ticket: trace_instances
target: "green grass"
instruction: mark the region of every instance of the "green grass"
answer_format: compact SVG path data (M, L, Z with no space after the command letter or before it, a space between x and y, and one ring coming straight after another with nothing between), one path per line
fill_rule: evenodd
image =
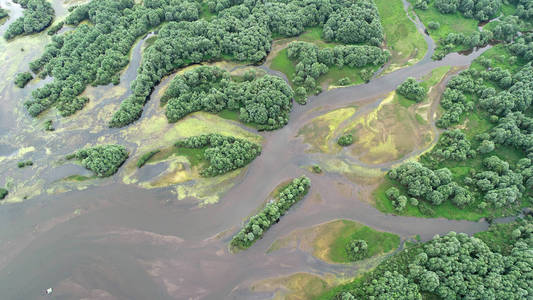
M279 71L285 74L292 86L293 79L295 74L295 66L293 62L288 58L288 51L286 47L285 49L281 50L273 59L271 63L271 69Z
M66 177L65 180L70 181L76 181L80 182L96 178L96 176L88 176L76 175L73 175Z
M413 22L408 18L404 9L402 1L380 0L374 0L380 14L381 20L385 33L385 39L387 47L392 53L391 64L405 65L411 59L419 60L423 58L427 51L427 45L422 35L417 29Z
M516 225L515 223L508 223L504 224L495 224L490 227L488 231L476 233L474 236L484 241L492 250L500 253L504 255L509 255L514 245L514 240L511 234L514 229L515 229Z
M436 42L445 37L450 33L462 33L467 34L478 31L478 21L474 19L465 18L461 13L457 12L453 14L442 14L435 8L432 1L427 10L415 9L416 14L418 15L420 19L427 28L427 24L431 21L435 21L440 23L440 28L436 30L432 30L428 29L429 34ZM414 6L416 0L408 0ZM464 46L463 48L453 49L456 51L464 50Z
M487 69L479 63L481 57L483 57L492 60L491 67L498 67L509 70L512 74L517 71L527 62L518 58L512 65L510 59L514 55L512 55L504 44L497 44L490 49L486 51L477 59L472 62L471 68L479 71Z
M352 240L365 240L368 245L368 257L371 257L380 254L389 252L399 247L400 240L399 236L391 233L378 231L366 226L347 220L342 220L343 224L345 225L331 245L330 257L332 261L342 263L351 261L348 257L345 248Z
M438 84L442 79L448 71L450 71L451 67L449 66L442 66L432 70L431 73L424 77L422 81L421 80L421 85L429 91L429 88Z
M192 166L196 166L201 164L206 163L204 153L207 148L192 148L176 147L176 154L182 156L186 157Z
M200 18L209 21L215 17L217 15L209 11L207 2L205 1L203 1L201 5Z
M221 117L225 119L234 121L239 122L249 127L256 128L259 126L255 123L243 122L240 120L240 114L238 111L234 111L226 109L216 114Z

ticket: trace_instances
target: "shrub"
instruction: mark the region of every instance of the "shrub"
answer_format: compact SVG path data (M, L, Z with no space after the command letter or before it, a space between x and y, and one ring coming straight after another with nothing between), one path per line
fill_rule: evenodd
M340 146L345 147L350 145L354 142L352 134L345 134L340 137L339 138L337 142Z
M0 188L0 200L3 200L8 194L8 190L4 188Z
M368 246L366 241L364 240L354 240L352 241L346 245L346 252L347 256L351 261L355 261L363 259L367 257L368 255Z
M318 165L313 165L312 167L312 171L315 173L320 174L318 173L322 173L322 170L320 166Z
M22 73L18 73L15 78L15 85L20 88L24 88L29 81L33 79L33 77L30 72L26 72Z
M428 24L428 28L431 30L436 30L440 28L440 24L439 22L431 21Z
M350 79L348 77L344 77L338 80L338 85L341 86L345 86L350 84Z
M27 166L32 166L33 164L34 163L30 160L26 160L28 161L21 161L17 163L18 168L23 168Z
M154 150L144 154L144 155L141 156L137 162L137 167L140 168L147 162L156 154L160 152L159 148L158 150Z

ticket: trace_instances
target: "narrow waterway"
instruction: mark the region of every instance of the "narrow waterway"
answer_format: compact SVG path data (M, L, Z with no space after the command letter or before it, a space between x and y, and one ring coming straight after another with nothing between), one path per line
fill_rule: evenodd
M368 188L335 173L313 174L303 168L321 158L305 152L308 146L297 136L299 129L313 118L326 112L355 103L376 99L393 90L409 76L420 78L440 66L466 66L487 49L480 49L467 56L451 54L441 61L430 61L435 43L425 35L429 50L424 59L412 66L373 79L367 84L330 90L310 98L306 106L295 105L288 125L277 131L260 133L265 137L262 155L254 160L229 191L222 196L218 203L199 208L195 199L177 201L172 188L144 189L121 183L121 173L80 190L37 195L21 203L0 206L0 289L3 299L50 299L42 292L49 287L54 287L53 299L270 299L270 293L252 293L248 287L257 280L300 272L319 274L331 273L346 276L356 273L357 266L327 264L300 250L284 249L265 254L272 242L295 229L307 227L340 218L350 219L380 230L396 233L405 238L418 234L425 240L452 230L471 234L488 228L488 223L393 216L381 213L362 198ZM7 165L0 170L0 176L20 181L38 176L44 189L60 178L82 172L80 167L49 163L51 155L56 159L88 144L112 137L131 148L136 146L125 138L121 129L109 129L105 126L88 128L68 120L55 132L44 138L35 132L25 129L40 123L46 118L31 120L21 112L22 100L41 82L33 82L24 90L16 89L10 81L1 83L0 155L20 155L20 146L36 148L32 157L36 164L49 166L35 175L29 170L20 171ZM244 219L262 203L280 182L304 174L313 180L310 193L274 226L251 249L235 254L228 253L227 244ZM120 86L91 87L87 90L96 100L91 109L96 113L110 103L118 103L127 96L129 85L134 78L141 59L143 38L132 50L131 63L122 74ZM144 118L160 112L157 88L145 109ZM26 62L42 53L44 45L35 45L24 58ZM0 45L8 50L33 37L23 37L13 43ZM121 92L109 97L107 92L112 89ZM17 71L27 70L27 65L21 64ZM416 18L419 31L424 28ZM4 24L0 29L0 35L6 29ZM65 14L63 8L55 11Z

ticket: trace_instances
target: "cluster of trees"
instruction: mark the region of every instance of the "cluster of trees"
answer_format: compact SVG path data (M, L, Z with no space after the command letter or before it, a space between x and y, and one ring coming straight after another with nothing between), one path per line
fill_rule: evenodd
M271 226L279 221L280 217L284 215L292 206L306 195L310 187L311 181L306 176L302 176L294 179L286 187L282 189L274 199L267 203L260 213L251 217L238 234L233 237L230 243L231 247L238 249L245 249L250 247L257 239L261 238L265 231L269 229Z
M442 128L446 128L459 122L464 112L474 110L474 102L468 100L466 94L473 94L478 93L483 95L487 93L487 89L483 84L483 79L478 77L476 82L473 78L477 76L477 72L471 69L469 69L460 73L449 81L445 90L441 97L441 105L445 110L441 117L436 121L436 126Z
M332 13L324 26L324 35L327 40L335 41L347 44L369 43L375 46L381 45L384 35L380 19L379 13L375 4L372 0L360 0L355 2L345 1L342 4L345 8Z
M29 81L33 79L33 78L32 74L28 72L23 72L25 73L18 73L15 77L15 78L14 82L16 86L20 88L24 88Z
M458 129L452 130L447 130L443 132L437 144L430 153L424 155L424 158L428 159L429 161L436 162L452 160L457 161L463 161L469 158L475 157L476 151L471 148L471 144L464 133Z
M341 291L333 299L344 300L367 299L422 299L421 292L425 298L454 299L529 299L533 294L533 278L531 274L533 267L531 251L533 244L533 224L530 216L508 224L492 225L488 231L479 233L472 237L462 233L451 232L444 236L437 235L430 241L400 251L381 263L372 271L352 282L337 288Z
M294 90L297 96L305 95L310 92L314 91L317 87L317 81L319 77L329 71L329 67L334 66L340 67L347 66L353 68L359 68L367 66L378 66L384 64L389 58L391 54L387 51L375 46L362 45L358 46L354 45L340 46L336 46L332 48L321 48L312 43L296 41L289 44L287 49L289 59L296 63L295 69L296 73L293 79L293 83L298 87Z
M77 97L84 91L87 85L104 85L112 82L118 84L118 72L128 64L129 60L130 49L138 38L147 33L150 29L164 21L189 20L198 18L198 4L185 1L156 1L165 6L154 9L148 7L149 2L145 1L145 5L134 5L134 0L95 0L83 5L78 6L65 18L65 24L78 26L67 34L53 36L50 44L46 46L44 54L36 60L30 63L30 69L42 78L49 76L53 77L53 81L32 92L32 99L24 103L30 115L35 116L54 105L60 104L57 108L61 111L67 109L69 114L83 107ZM87 19L91 24L78 24Z
M7 189L3 188L0 188L0 200L3 200L8 194L9 193Z
M464 46L469 49L486 46L493 38L493 32L488 30L479 31L473 32L469 34L459 33L455 33L451 32L443 39L439 39L439 46L437 50L433 55L433 59L439 60L443 58L449 53L457 46Z
M268 75L256 79L247 75L248 80L241 82L232 81L228 72L216 67L201 66L174 78L169 87L162 98L163 103L168 101L166 109L166 115L169 122L175 122L192 112L199 111L204 111L216 113L225 109L240 112L239 119L244 122L258 124L259 129L273 130L282 127L288 123L289 114L292 108L293 91L287 83L279 77Z
M423 252L419 253L409 266L409 278L418 285L421 291L432 293L443 299L527 299L533 295L533 279L531 275L533 268L531 253L531 239L529 242L520 240L515 243L510 255L503 255L493 251L480 239L463 234L458 234L451 232L441 237L437 235L432 240L423 246Z
M426 97L427 93L426 89L414 78L412 77L408 77L396 90L397 93L403 96L408 99L413 100L417 102L421 102Z
M510 0L508 1L516 5L517 5L517 10L515 11L515 15L526 21L531 21L533 18L533 3L529 0Z
M261 146L251 142L233 137L229 137L218 134L206 134L208 135L193 136L177 142L174 146L179 147L197 149L205 148L204 155L205 160L208 162L208 166L201 170L200 173L203 176L217 176L237 169L245 166L255 159L261 152Z
M502 0L435 0L434 4L437 9L440 12L444 14L452 14L459 10L466 18L474 18L481 21L485 21L493 18L498 16L502 4Z
M111 144L112 145L103 145L82 149L67 157L69 159L74 158L80 161L84 167L94 172L97 177L107 177L116 173L120 167L129 156L129 152L124 146Z
M417 162L407 162L392 170L388 174L389 178L395 180L405 187L408 195L415 198L424 200L433 205L440 205L445 201L450 200L457 206L462 207L473 202L474 198L469 190L452 181L452 174L449 169L445 168L434 170L428 168ZM399 192L392 190L387 190L387 196L394 202L400 202L400 197ZM407 198L405 196L398 205L402 210L407 202Z
M523 183L524 179L520 171L516 172L512 170L507 162L502 160L496 156L491 156L483 160L483 164L484 170L476 172L474 169L472 172L472 177L466 177L464 181L466 185L468 185L477 190L483 195L484 202L492 205L497 208L510 205L515 204L525 190ZM531 171L525 162L523 166L526 174ZM480 205L485 206L485 204Z
M341 146L345 147L350 145L354 143L353 135L348 133L346 134L344 134L338 138L337 143Z
M4 34L4 38L7 40L11 39L19 35L26 34L30 34L36 32L40 32L46 28L51 24L55 14L54 10L49 2L45 0L14 0L12 1L19 4L25 9L23 12L23 16L11 23Z
M353 2L346 0L308 1L286 1L288 2L232 1L220 1L208 3L210 10L220 12L212 21L199 20L192 22L170 23L163 26L156 41L143 55L143 60L136 79L132 84L133 95L127 98L113 117L110 124L113 127L120 127L131 123L140 117L143 106L155 85L166 75L178 68L192 63L229 57L234 60L258 63L265 58L271 46L272 34L292 36L302 33L307 26L322 26L328 33L333 28L350 31L349 38L374 38L374 33L364 34L361 29L372 31L376 23L370 19L363 23L373 23L367 26L359 22L340 19L346 15L341 11L350 10ZM369 50L365 49L351 50L355 55L362 56ZM324 33L331 39L339 40L343 37ZM300 89L294 92L302 98L304 90ZM326 25L334 14L337 21L332 21ZM359 1L366 3L362 7L367 7L369 0ZM317 86L312 81L305 86ZM323 71L322 65L318 71ZM360 24L359 28L353 25ZM372 10L367 8L363 11Z
M515 55L523 59L524 60L529 62L533 60L533 33L525 33L519 37L521 38L516 39L513 43L508 46L508 49Z
M346 248L345 248L347 256L351 261L355 261L363 259L367 257L368 255L368 245L366 241L364 240L354 240L346 244Z

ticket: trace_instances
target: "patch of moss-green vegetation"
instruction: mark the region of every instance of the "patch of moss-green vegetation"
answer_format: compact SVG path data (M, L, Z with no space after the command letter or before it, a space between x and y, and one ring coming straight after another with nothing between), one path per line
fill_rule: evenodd
M161 151L162 150L156 149L158 150L153 150L149 152L142 155L137 162L137 167L140 168L146 164L152 157Z
M107 177L116 173L120 167L128 157L129 153L127 149L120 145L103 145L99 146L91 147L79 150L72 155L67 156L68 160L74 158L80 161L83 166L89 170L93 171L97 177Z
M8 11L0 7L0 20L1 20L8 16Z
M2 200L7 197L8 193L9 193L7 189L3 188L0 188L0 200Z
M519 266L529 266L529 252L533 244L532 217L502 225L493 225L488 231L479 233L472 237L462 233L451 232L443 236L436 235L431 241L412 245L386 259L374 269L348 282L329 289L313 299L424 299L463 298L484 299L492 295L497 299L521 299L527 297L531 279L527 275L529 268L523 268ZM485 265L495 266L486 272L478 273L472 269L464 267L483 259ZM494 286L495 281L502 283L509 288L502 289ZM457 278L462 278L463 285L457 285ZM460 286L471 286L465 289Z
M95 178L94 176L90 176L76 175L72 175L67 177L63 180L70 181L72 181L81 182L89 180Z
M208 147L197 148L175 147L175 149L174 153L177 155L186 157L192 167L207 164L207 162L205 158L205 151Z
M178 149L182 148L178 154L183 155L190 159L191 164L200 164L203 160L207 162L206 166L199 172L203 176L210 177L220 175L244 167L256 158L261 152L261 146L248 141L232 137L228 137L217 134L210 134L206 135L194 136L178 141L175 145Z
M260 213L251 217L238 234L233 237L230 243L230 246L234 251L247 249L263 236L264 232L270 228L274 224L279 221L280 217L286 213L292 206L303 198L307 193L310 187L311 181L306 176L302 176L294 179L275 196L274 200L266 204Z
M415 62L423 58L427 51L427 45L422 35L417 29L414 23L408 18L404 9L402 1L378 0L374 0L379 11L381 20L385 33L385 40L387 48L391 51L392 57L390 62L392 68L404 66Z
M390 233L377 231L369 227L347 220L342 220L344 225L341 231L337 233L335 238L330 246L330 259L334 262L344 263L354 261L350 256L346 248L352 241L360 240L364 240L367 245L366 255L361 258L371 257L383 253L387 253L399 247L400 240L400 236Z

